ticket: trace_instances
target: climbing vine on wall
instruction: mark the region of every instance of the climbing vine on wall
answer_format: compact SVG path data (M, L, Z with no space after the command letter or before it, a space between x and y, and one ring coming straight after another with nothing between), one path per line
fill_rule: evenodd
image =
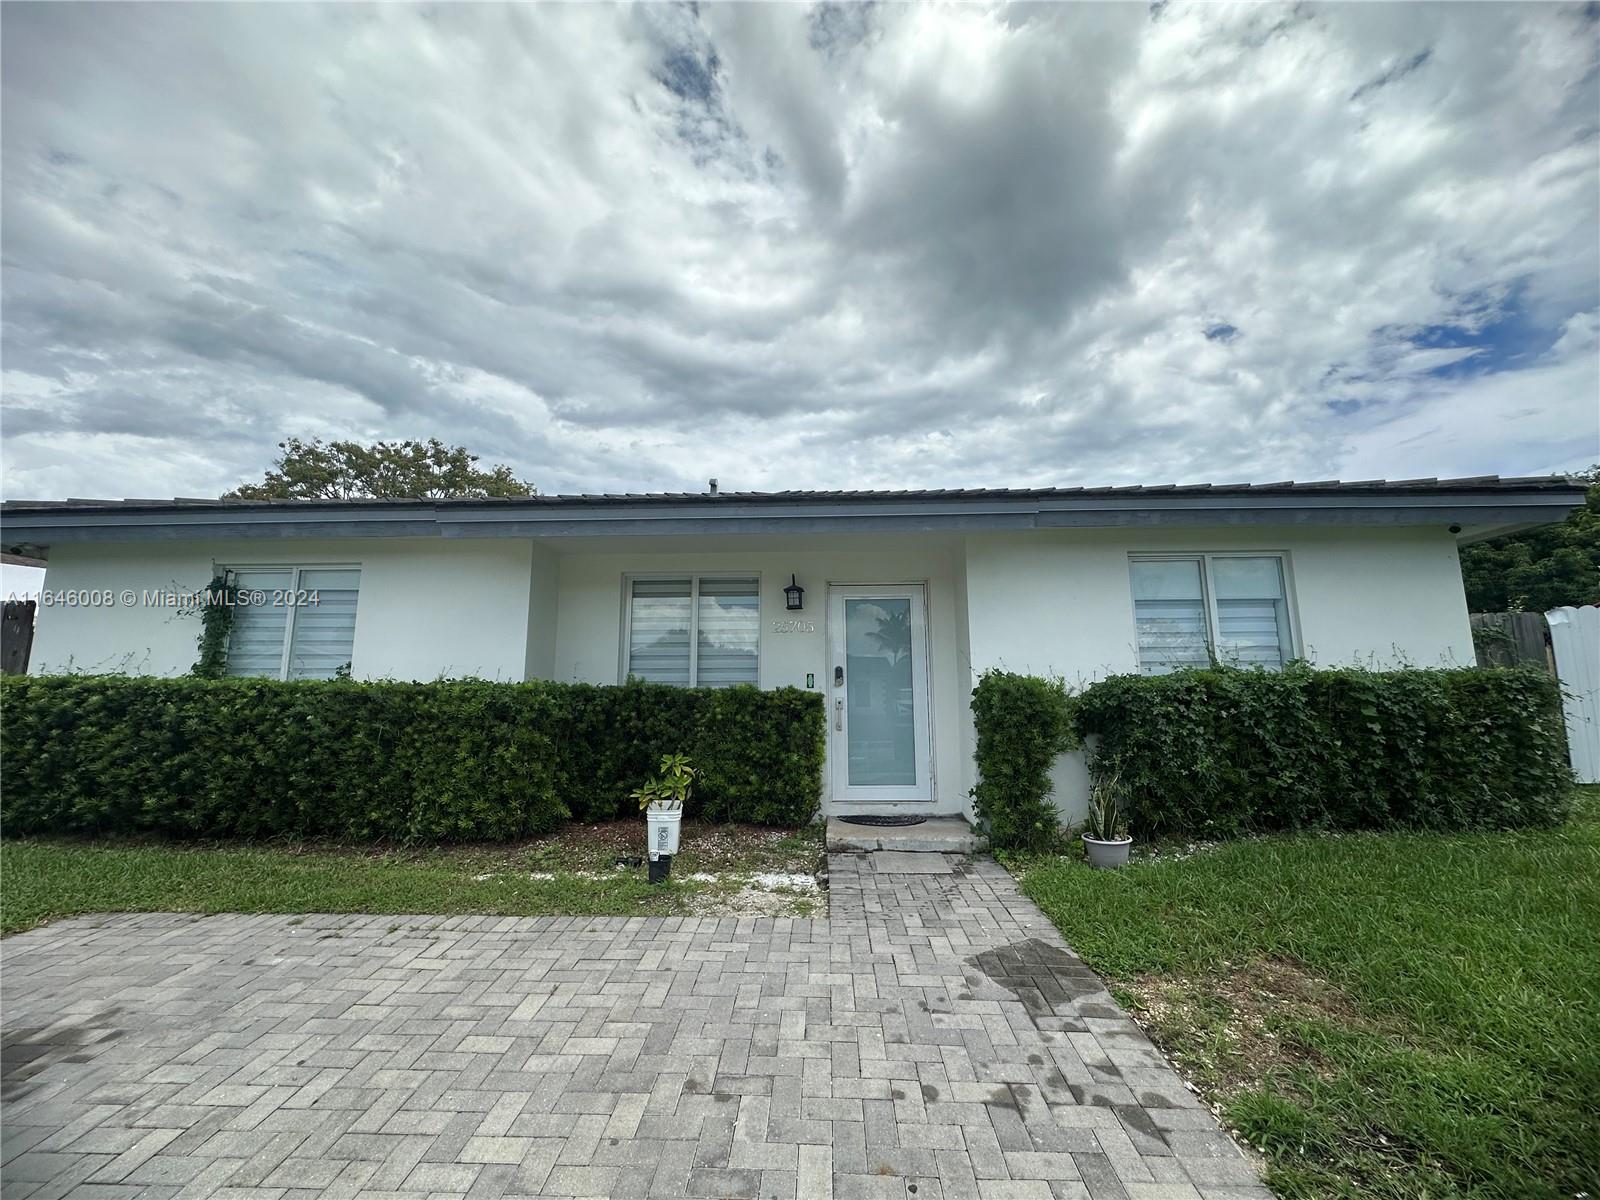
M191 672L195 677L217 679L226 675L228 637L233 619L237 589L229 573L224 571L213 576L195 609L203 626L198 640L199 657Z

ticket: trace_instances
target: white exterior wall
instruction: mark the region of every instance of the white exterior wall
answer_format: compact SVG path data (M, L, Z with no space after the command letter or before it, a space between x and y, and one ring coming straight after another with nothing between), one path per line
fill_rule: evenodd
M528 594L524 679L546 679L554 677L558 600L559 562L554 553L535 543L531 546L530 579Z
M1286 555L1291 617L1301 655L1318 666L1362 664L1373 668L1470 666L1475 659L1454 537L1445 528L1244 528L1059 531L968 537L966 555L971 662L974 676L989 668L1060 677L1077 689L1107 675L1138 670L1129 558L1133 552L1263 551ZM1087 775L1080 754L1061 758L1055 772L1057 807L1068 820L1080 820L1085 810Z
M190 542L53 546L43 587L52 592L83 589L200 591L219 566L353 564L362 568L351 673L357 678L415 680L467 676L516 680L525 677L532 546L517 540L447 541L436 539L349 539L343 540ZM30 672L121 672L170 676L186 674L198 655L199 619L166 609L118 605L99 608L41 608Z
M1245 528L1053 532L969 537L966 563L973 671L997 667L1025 673L1062 676L1078 687L1110 674L1138 669L1129 562L1130 553L1226 551L1282 552L1286 556L1296 631L1303 657L1320 666L1360 664L1381 668L1467 666L1476 662L1454 538L1444 529L1327 528L1298 530Z
M966 812L970 782L963 753L971 758L962 727L970 724L968 699L958 664L964 661L957 642L956 553L945 542L918 547L916 538L883 538L883 550L776 550L759 538L705 539L706 549L689 552L566 554L560 560L555 679L612 684L623 679L622 628L625 575L749 572L760 576L762 628L758 653L760 687L805 686L807 673L815 676L816 690L831 700L831 661L827 638L827 584L925 584L928 616L935 811L942 813ZM803 613L787 613L783 591L793 573L805 589ZM815 624L814 633L774 633L773 622L798 617Z

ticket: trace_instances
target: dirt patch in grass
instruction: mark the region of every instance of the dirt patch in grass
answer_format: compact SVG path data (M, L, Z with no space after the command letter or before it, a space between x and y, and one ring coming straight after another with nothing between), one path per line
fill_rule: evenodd
M672 862L672 880L691 888L685 907L691 915L722 916L823 916L827 899L817 877L824 857L821 826L790 830L735 824L684 823L680 832L680 850ZM479 882L518 874L541 880L568 877L604 880L622 874L642 874L642 865L635 865L645 853L643 820L570 825L554 835L517 844L457 848L448 851L473 869Z
M200 840L182 843L160 838L123 837L112 843L97 843L87 839L54 839L58 844L114 844L122 847L201 851L255 849L296 858L336 857L376 863L449 866L483 877L509 872L554 874L609 873L618 869L618 862L641 858L645 853L645 824L642 819L571 824L547 836L504 842L471 842L432 846L277 840L250 842ZM728 823L685 822L680 831L680 853L674 860L674 872L779 872L815 874L823 858L823 833L821 825L790 829Z
M680 852L674 859L673 872L777 871L815 873L822 857L821 827L788 830L749 825L684 822L680 832ZM572 824L549 836L516 843L458 847L441 853L482 861L491 867L548 871L613 869L619 860L637 858L645 854L645 826L643 818L594 824Z
M1317 1052L1293 1034L1301 1021L1323 1021L1345 1028L1370 1028L1371 1024L1343 990L1292 961L1278 958L1260 960L1209 975L1147 974L1116 986L1121 999L1191 1083L1222 1098L1306 1068L1326 1076L1328 1067Z
M826 915L826 894L815 874L761 872L751 876L736 874L721 876L710 873L698 873L689 877L691 881L711 885L690 899L689 906L692 915L821 917Z

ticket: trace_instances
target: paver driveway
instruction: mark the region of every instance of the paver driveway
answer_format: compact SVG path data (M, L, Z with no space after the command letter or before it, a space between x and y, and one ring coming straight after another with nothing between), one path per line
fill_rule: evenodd
M865 855L833 857L829 920L137 915L76 918L4 942L3 1184L6 1197L656 1196L1038 1200L1054 1197L1266 1198L1250 1165L996 863Z

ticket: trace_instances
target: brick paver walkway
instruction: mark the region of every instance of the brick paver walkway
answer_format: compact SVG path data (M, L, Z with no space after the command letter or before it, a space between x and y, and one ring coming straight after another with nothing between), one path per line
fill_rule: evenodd
M931 857L880 872L870 856L834 856L829 920L137 915L78 918L7 939L4 955L3 1187L6 1198L504 1196L879 1198L889 1200L1266 1198L1252 1169L1162 1059L994 862L963 868Z

